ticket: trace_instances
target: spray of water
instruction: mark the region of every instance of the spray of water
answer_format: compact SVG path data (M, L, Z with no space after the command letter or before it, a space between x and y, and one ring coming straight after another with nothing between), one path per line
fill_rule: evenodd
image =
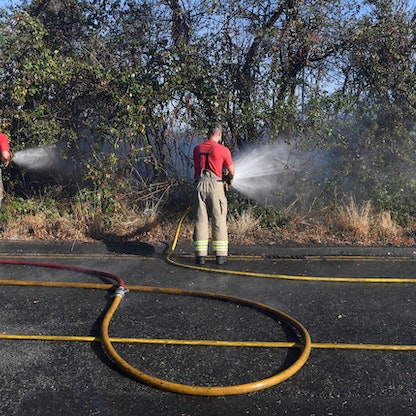
M311 163L312 153L298 150L293 146L283 143L275 143L259 145L247 148L234 155L234 164L236 169L236 173L233 184L234 189L259 203L266 204L274 204L278 201L284 198L286 202L291 199L295 198L301 187L305 187L305 182L308 175L307 170L317 166L316 159Z
M43 147L29 148L18 151L14 153L13 162L17 165L25 169L30 170L38 171L43 170L56 169L56 167L63 164L58 151L55 147L51 146L41 146Z

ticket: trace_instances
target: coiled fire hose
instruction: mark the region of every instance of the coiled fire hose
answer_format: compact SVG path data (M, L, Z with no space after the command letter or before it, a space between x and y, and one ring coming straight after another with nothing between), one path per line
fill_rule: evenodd
M220 396L244 394L264 389L278 384L292 376L303 367L309 357L311 349L311 340L309 335L305 328L297 321L291 317L275 309L262 304L253 302L239 298L223 295L162 288L157 288L156 291L162 293L173 293L185 295L219 299L248 306L285 322L300 332L303 339L303 345L295 344L288 345L303 348L296 361L283 371L265 379L243 384L224 386L197 386L178 383L173 382L154 377L139 370L131 365L122 358L114 348L108 333L109 324L123 297L123 293L116 294L113 302L106 314L103 320L101 331L102 345L109 356L121 369L134 378L148 385L171 392L183 394L202 396Z
M311 339L304 326L293 318L278 310L263 304L240 298L213 293L145 286L134 286L124 287L124 280L119 276L109 273L81 267L64 265L54 263L7 259L0 259L0 264L19 265L53 268L74 271L111 279L116 281L117 285L111 304L106 312L101 325L101 336L100 341L109 358L127 374L145 384L175 393L202 396L219 396L243 394L261 390L278 384L295 374L306 362L311 352ZM285 322L300 333L303 343L281 343L284 348L297 348L301 350L297 360L283 371L265 379L239 385L221 386L198 386L176 383L154 377L135 368L120 356L115 349L109 334L110 323L127 291L139 291L208 298L231 302L246 306L273 317L280 322ZM115 286L110 284L99 284L74 282L33 281L19 280L0 280L0 284L27 286L99 289L108 290ZM17 337L17 339L36 339L36 337ZM13 339L3 335L1 339ZM45 339L51 340L55 337L46 337ZM265 343L265 347L270 347L270 343ZM220 345L227 345L223 341ZM230 344L235 346L235 342Z
M113 274L92 269L46 262L37 262L21 260L0 259L0 264L19 265L24 265L62 269L108 278L116 282L115 292L111 304L106 312L101 325L101 343L109 358L127 374L145 384L167 391L182 394L205 396L219 396L243 394L261 390L279 384L293 375L303 367L311 353L311 339L309 334L302 324L288 315L278 310L263 304L240 298L213 293L144 286L133 286L125 287L125 282L121 277ZM291 365L284 370L270 377L245 384L212 386L199 386L177 383L154 377L139 370L130 364L119 355L113 346L109 333L110 323L127 291L144 291L215 299L244 305L273 317L280 322L284 322L298 331L302 343L279 343L286 348L299 348L299 356ZM29 286L86 288L103 289L109 290L115 285L107 284L76 283L62 282L51 282L8 280L0 280L0 284ZM187 210L181 218L169 258L172 254L176 246L180 227L184 218L190 210Z
M115 289L113 299L103 318L101 329L101 338L89 337L89 341L100 341L111 360L129 375L143 383L168 391L183 394L206 396L217 396L249 393L276 385L290 377L300 370L307 360L312 348L338 348L380 350L415 351L416 346L412 345L335 344L322 344L312 343L309 335L305 328L296 320L280 311L262 304L239 298L212 293L146 286L130 286L126 287L123 279L116 275L91 269L45 262L37 262L7 259L0 259L0 264L21 265L65 269L114 280L116 284L103 284L67 282L8 280L0 280L0 284L7 285L35 286L44 287L63 287L110 290ZM239 385L221 386L198 386L176 383L154 377L137 369L124 360L113 347L113 342L119 342L117 338L109 338L109 327L112 319L127 291L138 291L151 292L216 299L240 304L253 308L288 324L300 332L298 338L303 339L301 343L288 342L276 343L257 343L264 347L271 344L277 344L284 348L296 348L300 350L298 359L282 372L265 379ZM230 270L210 269L203 267L179 263L173 257L182 223L189 212L189 207L182 215L179 222L171 249L166 259L170 263L178 266L204 270L213 272L257 277L317 281L366 283L416 283L416 278L384 278L352 277L338 278L330 277L296 276L242 272ZM88 337L22 336L16 336L1 334L0 339L22 339L67 340ZM227 345L226 341L209 341L209 345ZM185 345L208 345L202 341L189 342ZM241 346L255 344L240 342ZM163 344L170 340L160 340ZM176 344L185 344L182 340ZM228 345L236 346L231 341ZM159 340L148 340L150 343ZM148 341L140 340L141 344Z

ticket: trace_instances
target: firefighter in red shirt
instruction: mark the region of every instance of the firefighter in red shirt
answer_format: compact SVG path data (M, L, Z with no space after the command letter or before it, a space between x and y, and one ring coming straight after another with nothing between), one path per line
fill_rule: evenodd
M11 157L10 147L9 145L9 141L6 135L5 134L0 132L0 166L3 167L7 166L10 161ZM3 188L2 173L2 169L0 169L0 208L2 207L3 201Z
M208 139L195 147L193 152L195 187L193 202L194 228L194 248L197 264L201 265L205 264L205 258L208 253L209 227L209 219L211 216L212 222L212 248L215 253L217 264L223 264L227 262L228 248L228 235L226 218L227 216L227 201L223 184L223 168L227 171L226 178L229 183L231 182L235 172L230 150L226 147L220 144L222 137L222 127L220 123L215 123L208 129Z

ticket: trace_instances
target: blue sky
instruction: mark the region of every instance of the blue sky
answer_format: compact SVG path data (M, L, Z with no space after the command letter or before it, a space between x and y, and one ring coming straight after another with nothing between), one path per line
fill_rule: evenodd
M3 7L11 5L20 3L22 1L18 0L0 0L0 7ZM416 5L416 0L409 0L409 4L411 7L415 7Z
M20 0L0 0L0 7L3 8L8 7L15 4L20 3Z
M5 7L16 4L21 3L21 1L19 0L0 0L0 7ZM413 8L416 7L416 0L408 0L409 4L409 6Z
M9 6L18 4L22 2L21 0L0 0L0 8L9 7ZM409 7L414 9L415 7L416 9L416 0L408 0Z

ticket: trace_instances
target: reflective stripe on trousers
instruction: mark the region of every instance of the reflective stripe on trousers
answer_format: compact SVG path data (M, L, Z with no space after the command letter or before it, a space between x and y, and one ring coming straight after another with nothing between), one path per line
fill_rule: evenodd
M222 181L214 174L208 170L204 170L196 182L193 203L194 227L194 248L196 256L206 256L208 253L209 227L209 220L211 217L212 223L212 247L216 256L228 256L228 238L227 223L226 219L227 215L227 202Z

